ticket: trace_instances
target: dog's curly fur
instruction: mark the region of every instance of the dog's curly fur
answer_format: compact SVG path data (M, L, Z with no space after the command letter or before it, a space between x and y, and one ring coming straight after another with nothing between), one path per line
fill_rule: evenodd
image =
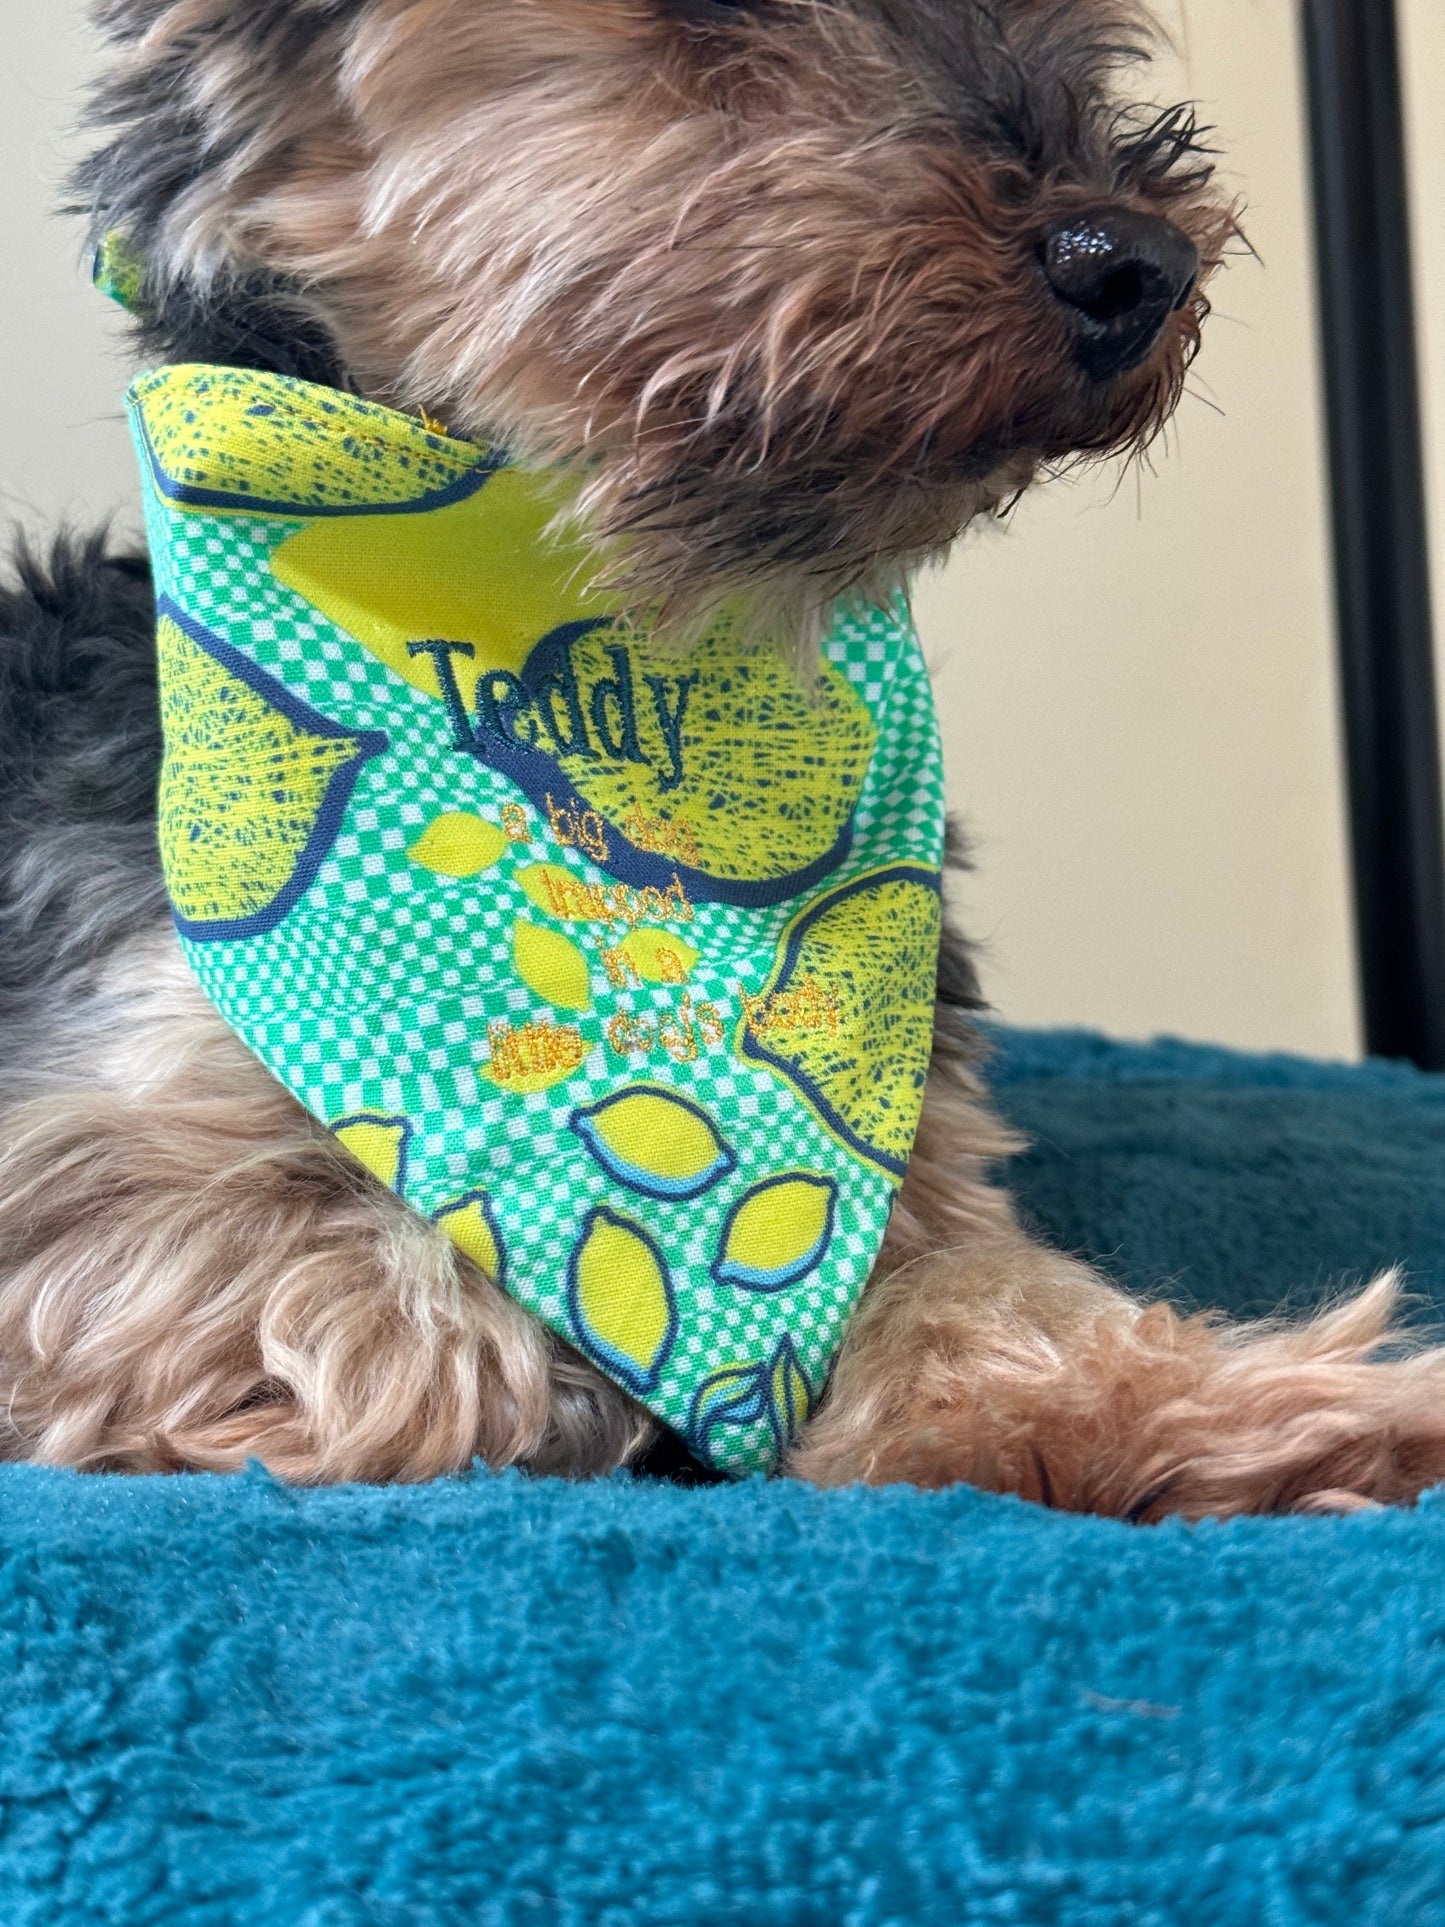
M1123 91L1148 35L1135 0L257 0L102 0L116 61L92 111L101 139L78 187L95 232L119 227L146 257L146 353L275 369L347 387L577 472L581 516L615 586L686 630L725 597L746 597L760 631L804 647L840 594L882 593L1041 473L1076 458L1139 449L1171 414L1207 311L1204 289L1234 229L1188 111L1142 112ZM167 920L150 825L159 752L146 569L95 544L61 543L48 563L24 555L0 606L0 1406L7 1454L96 1468L233 1467L254 1456L292 1479L429 1478L473 1459L578 1473L639 1461L656 1439L652 1420L343 1155L227 1032L188 977ZM979 999L966 949L950 938L941 969L935 1056L916 1153L878 1267L823 1403L790 1458L813 1481L968 1479L1053 1503L1143 1518L1403 1500L1445 1473L1445 1353L1390 1346L1392 1281L1310 1324L1237 1328L1140 1304L1025 1235L994 1176L1015 1143L987 1106L970 1016ZM1105 380L1080 366L1069 317L1040 272L1041 237L1061 218L1099 206L1168 220L1196 245L1202 273L1142 362Z

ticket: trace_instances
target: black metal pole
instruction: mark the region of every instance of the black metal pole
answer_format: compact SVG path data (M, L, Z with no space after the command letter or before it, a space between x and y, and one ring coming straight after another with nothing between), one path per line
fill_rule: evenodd
M1336 583L1357 924L1367 1047L1373 1053L1445 1069L1445 817L1433 653L1427 523L1396 0L1303 0L1310 101L1319 280L1331 459Z

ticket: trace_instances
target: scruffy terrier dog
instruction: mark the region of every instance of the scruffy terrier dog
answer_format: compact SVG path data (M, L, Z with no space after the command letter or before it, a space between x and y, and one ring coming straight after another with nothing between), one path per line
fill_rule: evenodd
M885 598L964 529L1064 462L1139 450L1171 414L1207 312L1204 289L1234 229L1187 110L1141 113L1124 92L1148 35L1133 0L251 0L104 0L117 61L93 112L104 141L80 179L96 234L119 230L147 265L145 346L152 359L268 370L343 389L580 478L579 513L618 593L689 634L724 602L744 600L760 633L812 649L839 597ZM660 1437L648 1413L349 1157L232 1036L184 968L154 848L160 751L148 569L92 544L28 562L0 605L0 1380L7 1456L104 1470L234 1469L254 1457L290 1480L421 1480L484 1461L578 1475L643 1461ZM1022 1231L995 1171L1016 1146L983 1095L968 953L946 938L923 1122L881 1255L825 1393L785 1465L815 1483L960 1481L1135 1520L1402 1501L1445 1474L1445 1355L1392 1336L1392 1281L1309 1323L1241 1328L1139 1304Z

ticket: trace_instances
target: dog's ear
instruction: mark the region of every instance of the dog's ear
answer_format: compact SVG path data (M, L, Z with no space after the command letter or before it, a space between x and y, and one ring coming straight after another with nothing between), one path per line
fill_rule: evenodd
M345 370L326 329L295 284L236 253L226 214L238 182L272 164L302 128L313 128L331 109L344 34L364 10L365 0L172 0L104 0L95 17L115 53L89 104L84 124L101 142L71 177L72 209L87 220L91 245L118 233L145 265L144 286L134 307L145 354L156 358L212 361L269 370L346 386Z

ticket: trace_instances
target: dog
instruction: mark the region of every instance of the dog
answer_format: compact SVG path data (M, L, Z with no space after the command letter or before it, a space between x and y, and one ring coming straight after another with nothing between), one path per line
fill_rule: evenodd
M104 0L98 16L115 56L90 112L98 143L77 184L94 238L117 232L145 269L138 347L150 364L208 364L319 383L576 478L575 516L610 593L688 647L722 606L738 609L757 646L814 658L836 608L884 603L964 531L1064 464L1140 451L1171 415L1201 337L1210 280L1238 229L1191 110L1143 111L1129 86L1151 33L1134 0L252 0ZM146 563L93 539L22 557L0 609L0 1354L6 1456L104 1471L232 1470L255 1458L288 1481L421 1481L485 1463L581 1477L632 1464L700 1478L704 1469L625 1385L506 1294L486 1269L349 1155L231 1033L185 967L155 846L159 766L154 604ZM987 1102L978 984L966 944L945 934L922 1119L871 1279L783 1464L816 1484L956 1481L1136 1521L1403 1502L1445 1475L1445 1354L1398 1337L1394 1278L1307 1322L1240 1327L1139 1302L1023 1230L998 1175L1018 1143Z

